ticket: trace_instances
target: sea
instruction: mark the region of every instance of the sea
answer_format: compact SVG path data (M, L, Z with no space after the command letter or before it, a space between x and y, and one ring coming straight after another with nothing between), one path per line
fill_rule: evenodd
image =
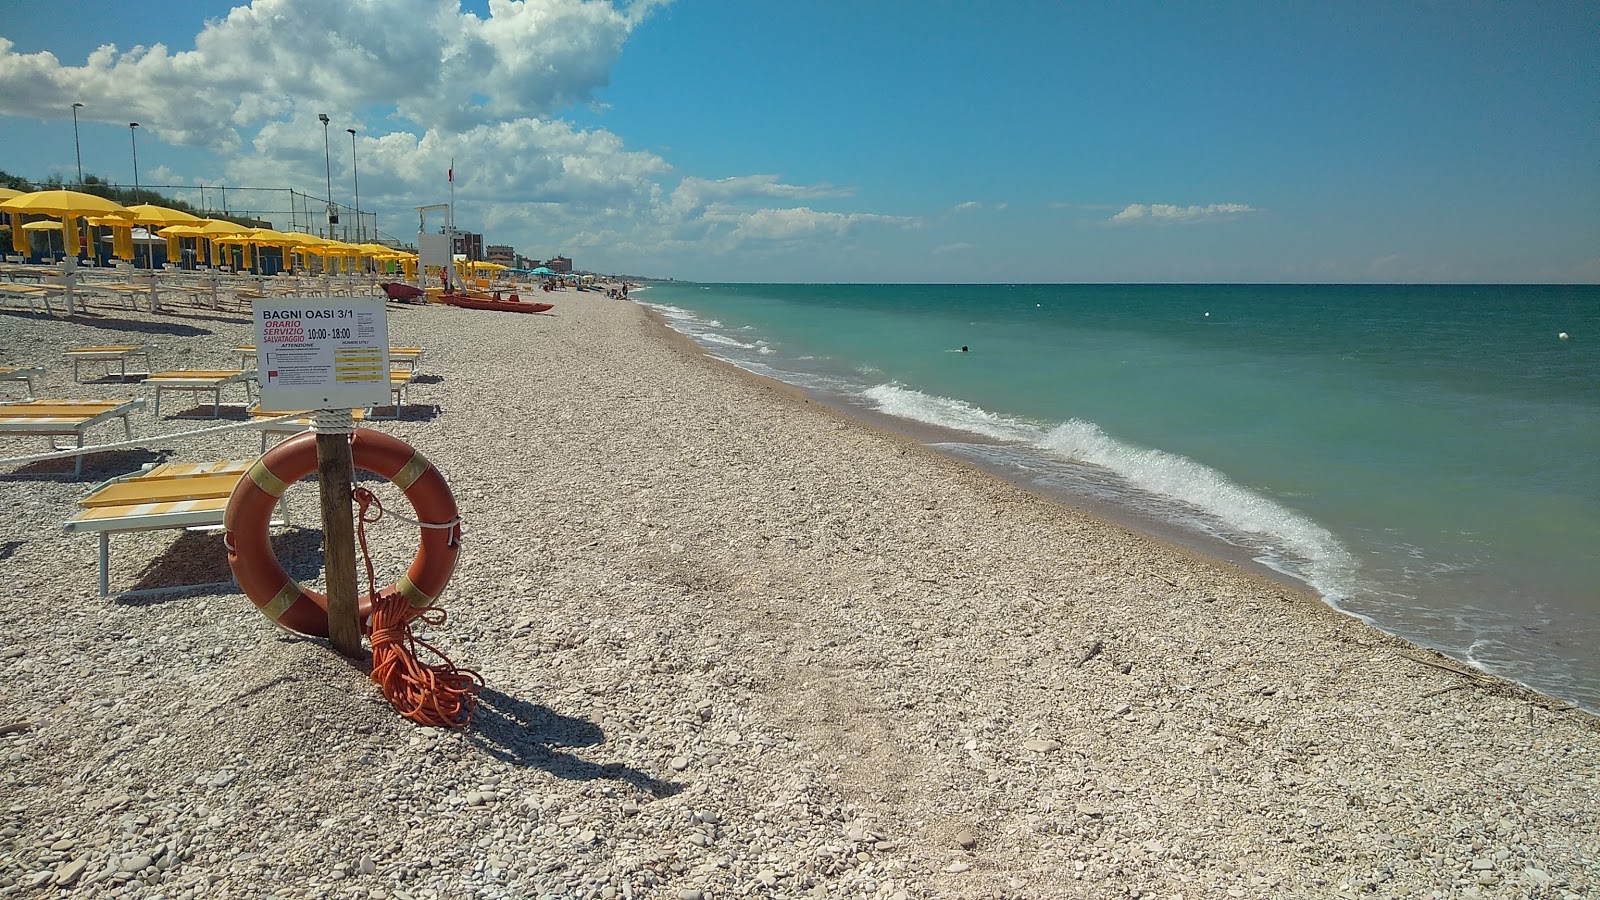
M946 285L700 284L656 283L634 296L708 351L739 367L798 386L823 403L909 434L1033 491L1308 588L1346 615L1600 714L1600 286L1404 285Z

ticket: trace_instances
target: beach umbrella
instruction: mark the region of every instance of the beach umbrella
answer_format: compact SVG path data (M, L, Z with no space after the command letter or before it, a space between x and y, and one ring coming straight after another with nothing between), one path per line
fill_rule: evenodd
M236 235L247 230L250 227L223 220L213 220L207 219L196 225L196 231L194 236L205 239L209 247L209 261L212 266L222 263L216 238Z
M22 194L0 202L0 212L47 215L61 220L65 230L71 230L73 235L73 256L80 252L76 229L72 227L72 220L91 215L111 215L127 218L133 216L123 206L101 196L70 190L48 190Z
M34 232L43 231L48 232L49 241L48 246L49 251L53 257L54 250L53 239L54 234L61 231L65 228L65 223L52 220L39 220L25 224L20 227L25 232Z
M135 214L134 223L150 226L167 226L185 224L196 224L204 221L201 217L182 211L152 204L140 204L126 207L127 211ZM175 237L167 239L168 261L176 259L177 242ZM153 250L147 242L147 266L153 267Z
M208 220L183 211L150 204L140 204L126 207L127 211L135 214L133 220L137 224L155 225L159 227L174 225L196 225Z
M18 253L27 254L30 250L27 233L21 227L24 221L22 213L5 213L6 217L11 224L11 234L13 250ZM0 188L0 201L8 200L14 197L21 196L24 192L9 188Z

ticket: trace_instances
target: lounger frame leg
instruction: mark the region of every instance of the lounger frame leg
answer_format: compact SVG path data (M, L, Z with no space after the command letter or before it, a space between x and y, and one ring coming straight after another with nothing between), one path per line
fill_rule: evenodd
M99 594L101 598L109 597L109 550L110 532L103 530L100 534L99 561Z

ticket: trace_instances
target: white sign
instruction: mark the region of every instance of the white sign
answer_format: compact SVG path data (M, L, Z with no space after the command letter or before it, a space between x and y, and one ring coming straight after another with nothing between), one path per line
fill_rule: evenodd
M391 405L386 308L384 299L330 298L283 298L255 300L254 309L258 378L261 391L261 410L279 412Z

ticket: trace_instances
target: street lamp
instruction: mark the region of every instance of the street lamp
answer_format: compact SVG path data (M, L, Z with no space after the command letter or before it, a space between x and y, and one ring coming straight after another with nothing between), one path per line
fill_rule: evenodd
M132 147L133 165L133 173L135 189L134 201L138 202L139 183L137 165L136 129L141 126L136 121L129 124L130 130L130 139Z
M83 185L83 177L81 161L81 146L79 140L77 110L85 105L80 102L76 102L71 105L74 127L74 134L75 150L77 154L78 183L80 187Z
M329 148L328 127L330 120L326 113L321 113L317 116L324 126L325 138L325 164L328 207L329 239L333 237L332 226L338 224L338 214L335 206L331 198L331 158Z
M364 242L364 236L363 223L359 201L359 180L357 164L356 141L356 129L350 128L345 130L352 136L352 168L358 232L357 238L358 242Z
M133 168L135 191L133 198L135 204L139 202L138 194L140 189L138 176L137 163L136 129L141 126L136 121L130 124L130 140L132 147ZM147 255L147 263L153 270L153 261ZM154 250L150 250L147 243L147 253L152 255ZM136 251L134 262L136 266Z

